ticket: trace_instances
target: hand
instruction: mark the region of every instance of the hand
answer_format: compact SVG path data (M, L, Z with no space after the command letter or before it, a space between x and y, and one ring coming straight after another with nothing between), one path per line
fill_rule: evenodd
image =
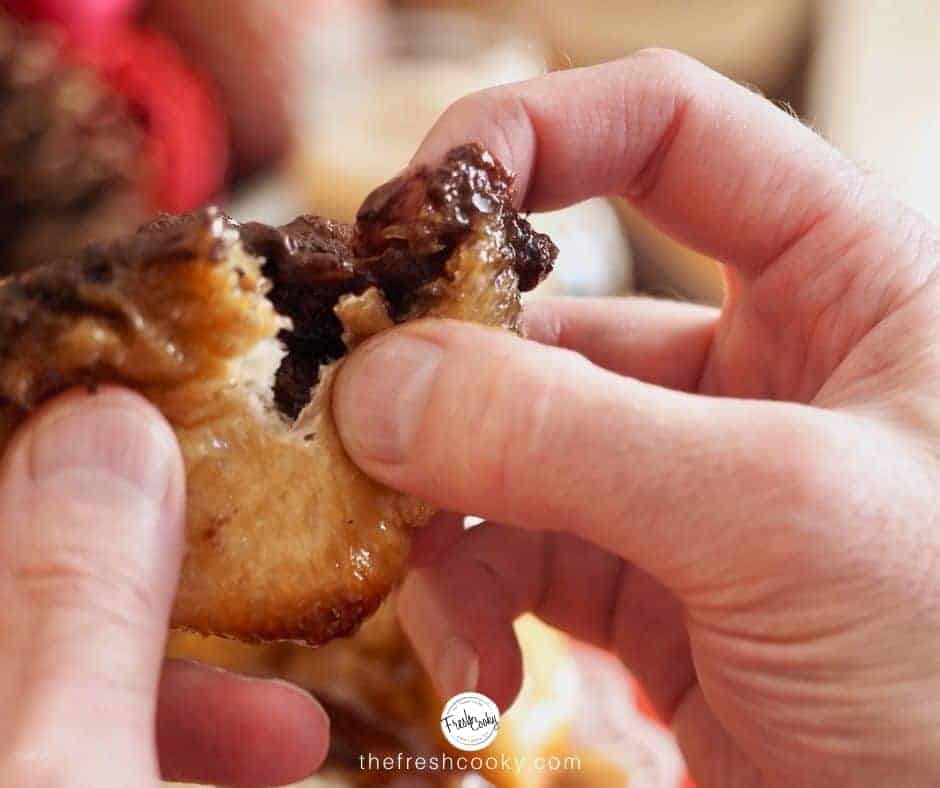
M137 396L112 388L93 394L72 392L46 405L14 436L0 468L0 786L156 786L160 777L244 786L281 784L305 777L323 762L328 736L328 718L309 695L284 683L243 678L212 668L182 661L163 663L163 647L183 549L184 483L182 460L172 432L157 411Z
M701 786L937 785L940 780L940 550L937 487L940 471L939 231L889 197L807 128L760 97L677 54L652 51L604 66L567 72L474 95L453 105L425 140L416 161L429 163L459 141L480 140L517 174L518 205L530 211L556 208L595 195L622 195L677 238L727 263L727 300L722 310L642 299L541 301L528 308L524 327L534 342L475 326L428 320L383 334L352 354L335 383L335 412L346 449L371 476L444 508L486 516L492 522L464 534L454 523L428 532L401 597L402 618L422 658L446 694L475 687L507 706L519 687L522 665L510 622L524 610L617 654L644 684L661 714L672 723L693 775Z

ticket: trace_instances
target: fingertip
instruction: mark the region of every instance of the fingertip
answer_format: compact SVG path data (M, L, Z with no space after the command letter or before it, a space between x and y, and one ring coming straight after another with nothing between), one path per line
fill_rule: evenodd
M400 621L420 660L443 700L466 691L481 692L489 697L502 709L508 708L516 698L522 685L523 666L521 650L513 628L513 617L497 584L482 566L470 562L461 566L446 565L415 570L409 574L399 594L398 607Z
M93 578L111 577L124 596L112 595L109 605L129 604L128 614L146 615L154 634L165 629L165 621L149 620L169 607L175 589L182 550L185 501L185 473L181 453L174 432L157 408L136 393L112 385L93 389L75 388L46 402L21 425L4 451L0 498L6 540L17 544L16 559L20 566L52 573L58 583L78 567ZM140 600L145 597L153 603L146 611L139 610ZM90 615L96 607L92 598L87 600ZM82 591L93 594L90 582Z
M322 767L328 755L330 736L330 722L327 712L311 694L302 688L279 679L244 679L239 677L242 686L240 702L237 695L233 701L241 704L246 719L251 721L254 755L243 762L243 771L261 764L260 784L267 785L294 782L312 774ZM277 758L271 757L277 751Z
M439 118L423 140L409 167L433 166L440 162L449 150L461 144L476 143L488 150L514 176L513 189L513 201L517 208L522 207L529 189L529 182L534 170L537 141L535 129L523 98L521 85L530 83L521 83L516 85L496 87L469 94L452 104Z
M442 509L465 511L506 522L554 518L558 504L571 505L566 489L572 461L569 446L561 453L555 446L570 434L569 424L594 411L589 400L612 401L617 380L607 380L582 357L572 352L525 341L511 332L456 320L428 319L391 329L352 353L340 370L333 387L333 412L339 436L351 459L372 478ZM592 430L607 429L596 416L589 421ZM551 483L552 475L560 477L561 484Z
M92 407L120 409L152 422L156 429L164 429L167 436L172 436L172 431L159 409L140 394L130 389L115 385L105 384L92 387L75 387L56 396L41 405L27 422L28 423L66 415L71 412Z
M386 481L393 476L396 468L410 459L417 430L420 426L444 351L441 344L408 327L385 332L351 354L340 370L333 387L333 413L342 442L354 461Z
M524 671L522 650L514 630L511 625L500 633L502 641L498 648L484 649L484 657L481 661L480 675L478 691L491 698L503 713L513 706L522 688Z
M165 779L243 786L281 785L299 781L316 772L325 762L329 747L330 721L322 706L305 690L280 680L245 677L214 667L184 660L171 660L166 663L161 684L157 718L157 734L161 771Z
M33 481L71 466L109 466L116 474L123 475L165 501L169 507L181 508L184 488L184 473L182 456L173 430L158 409L138 393L115 386L102 386L94 389L74 388L44 403L21 425L8 445L4 463L7 469Z
M147 721L151 719L169 616L183 553L183 470L174 435L159 413L136 394L105 386L97 391L75 390L49 401L22 425L4 455L0 495L0 545L7 577L3 622L5 650L25 661L20 673L31 678L17 683L17 708L30 709L33 720L55 719L76 752L104 738L130 750L148 745ZM31 643L27 652L13 646ZM95 710L106 707L111 711L103 716ZM93 770L95 757L84 765ZM30 735L42 735L39 726Z

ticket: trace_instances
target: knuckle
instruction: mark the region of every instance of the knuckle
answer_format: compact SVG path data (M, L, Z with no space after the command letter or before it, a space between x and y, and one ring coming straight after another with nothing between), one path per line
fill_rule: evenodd
M499 391L489 402L491 420L502 419L503 425L497 440L493 442L490 488L503 500L526 504L521 499L526 495L541 495L541 490L550 489L559 492L566 481L557 477L556 469L561 465L559 458L565 456L567 440L565 425L570 420L564 416L571 403L567 393L567 382L578 377L578 368L585 360L572 351L554 350L538 356L524 372L521 380L518 368L513 375L510 370L500 376ZM512 414L508 420L496 409ZM550 502L542 498L539 506L543 507Z
M701 64L684 54L676 50L664 47L649 46L639 49L627 57L625 61L650 68L657 72L686 72L690 67L703 68Z
M846 502L845 491L851 487L852 462L841 442L835 439L830 429L802 416L790 419L784 419L768 438L774 448L768 464L766 480L778 507L792 519L814 521L842 512Z
M100 556L88 556L77 550L42 557L36 560L22 562L15 572L15 586L20 597L30 609L80 613L86 619L90 615L98 622L119 629L136 631L143 622L151 620L157 613L153 596L142 578L144 573L135 571L120 561L110 561L107 570L102 570Z

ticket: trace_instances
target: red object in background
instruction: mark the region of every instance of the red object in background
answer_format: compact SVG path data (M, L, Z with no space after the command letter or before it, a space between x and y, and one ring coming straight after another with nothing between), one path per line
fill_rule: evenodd
M174 43L161 34L124 25L117 25L67 40L63 52L66 58L95 70L103 81L124 98L146 131L148 165L153 178L149 190L154 203L159 209L172 212L188 211L200 206L215 196L224 183L228 157L228 145L225 116L210 86L191 69Z
M126 19L141 4L135 0L0 0L3 6L21 19L50 24L61 44L61 54L67 61L92 69L104 83L126 100L130 112L145 132L146 148L141 169L150 178L144 185L148 199L155 209L172 212L186 212L207 203L223 188L227 168L229 143L225 113L212 85L191 66L175 43L159 32L145 29Z
M289 149L291 120L289 106L297 37L319 5L318 0L151 0L146 9L147 22L179 42L191 62L212 78L227 111L234 167L243 174L263 169Z
M4 5L15 15L24 20L51 22L67 25L91 25L110 24L130 17L140 6L139 0L4 0Z

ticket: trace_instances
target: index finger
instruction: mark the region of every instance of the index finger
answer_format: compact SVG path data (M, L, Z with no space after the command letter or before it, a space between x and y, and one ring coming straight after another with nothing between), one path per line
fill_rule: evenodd
M686 57L673 52L648 49L618 62L563 72L470 95L454 104L440 119L424 141L414 161L423 164L440 158L452 145L469 141L480 142L517 174L517 204L529 210L554 209L594 196L626 196L656 223L686 244L744 270L760 271L815 229L831 233L826 237L838 246L840 236L858 229L861 213L873 218L884 211L869 210L869 190L861 173L812 131L767 100Z

